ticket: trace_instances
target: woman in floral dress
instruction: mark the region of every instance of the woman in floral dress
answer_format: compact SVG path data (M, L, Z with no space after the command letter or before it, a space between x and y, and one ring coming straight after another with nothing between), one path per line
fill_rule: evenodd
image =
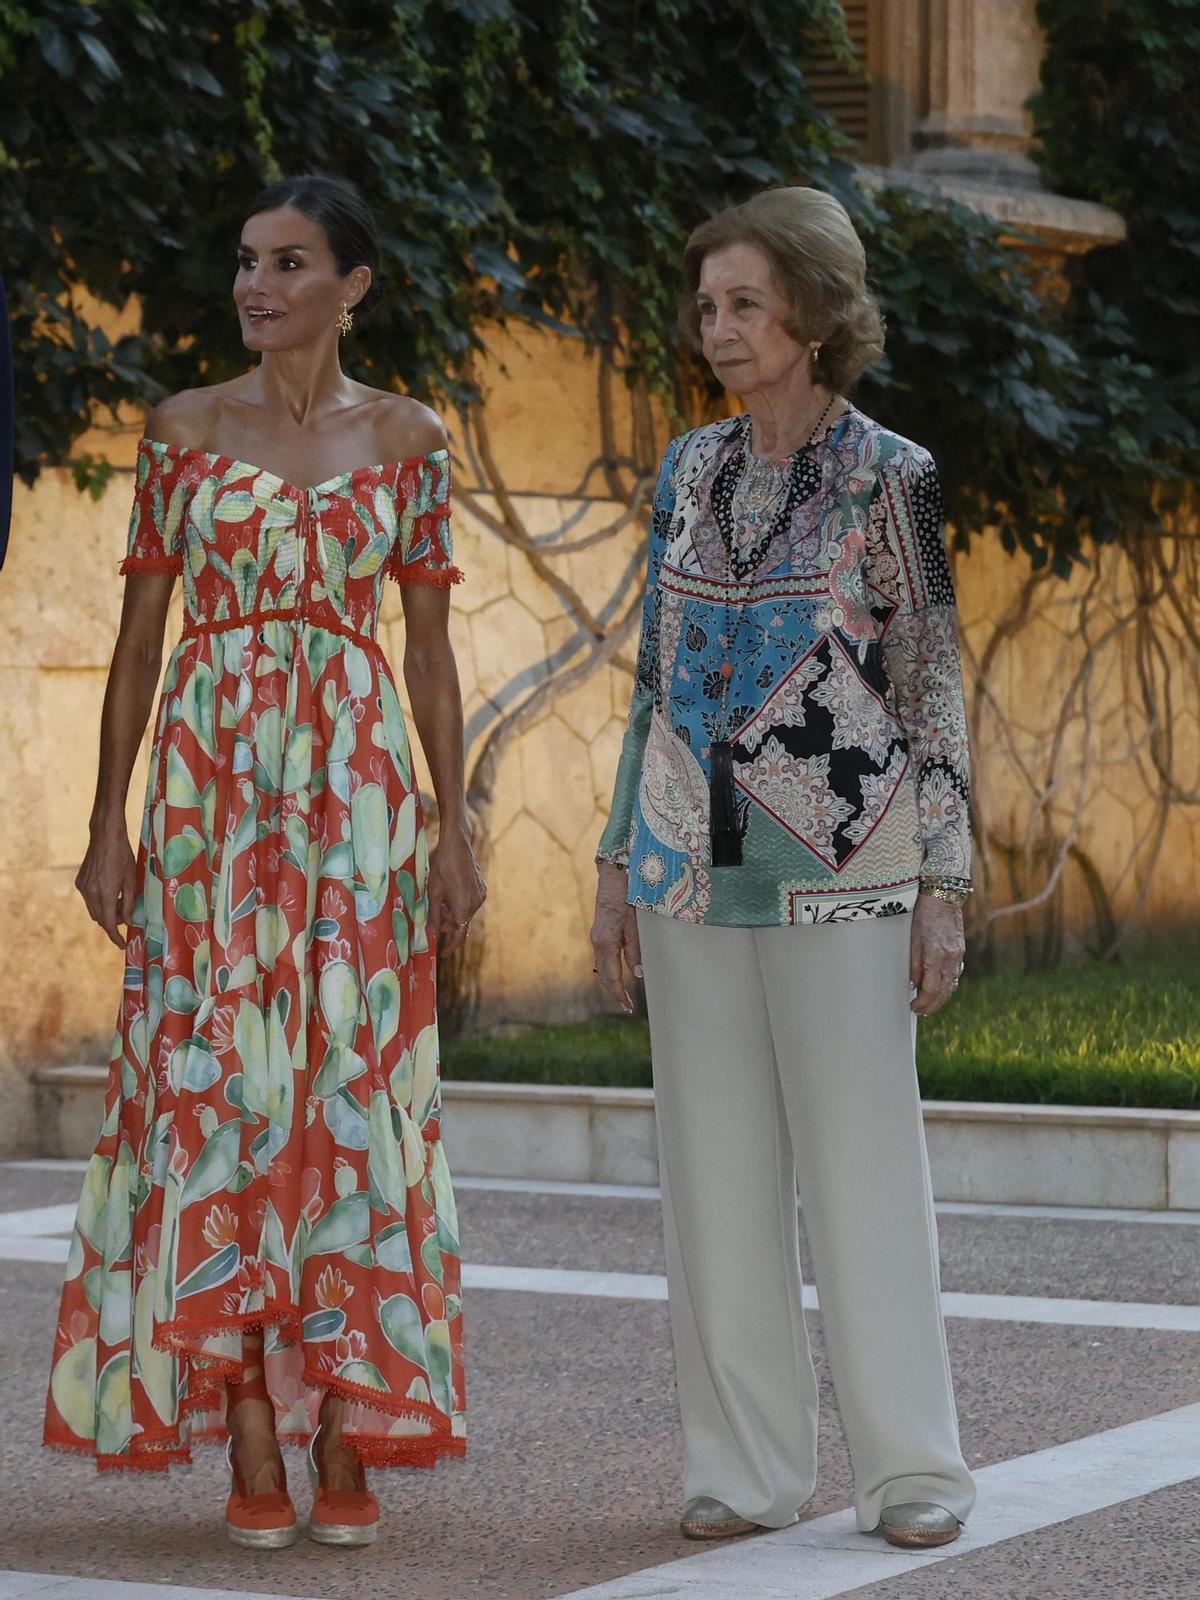
M281 1547L298 1534L277 1440L310 1441L318 1482L309 1533L326 1543L368 1543L379 1514L362 1466L424 1466L465 1451L460 1268L453 1194L441 1145L435 956L457 947L485 894L466 832L461 701L448 632L450 466L443 424L422 404L352 382L340 371L339 339L384 291L374 224L357 191L336 179L300 178L276 184L257 201L242 231L233 294L245 342L260 364L238 380L174 396L152 413L139 452L123 614L103 714L97 794L79 887L94 918L125 952L124 991L101 1136L85 1178L54 1349L45 1435L50 1446L92 1455L100 1468L159 1470L189 1459L193 1440L231 1438L230 1536L241 1545ZM439 804L439 845L429 858L398 692L374 635L384 578L403 585L406 684ZM176 575L184 581L184 628L163 680L136 860L124 829L125 792L157 684L168 604Z

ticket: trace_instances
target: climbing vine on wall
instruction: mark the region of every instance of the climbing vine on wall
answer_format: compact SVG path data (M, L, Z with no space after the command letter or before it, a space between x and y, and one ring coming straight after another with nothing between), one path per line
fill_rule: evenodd
M1173 488L1184 488L1195 475L1200 422L1200 95L1200 0L1041 0L1037 14L1047 42L1039 92L1032 103L1047 184L1115 207L1128 222L1128 237L1122 245L1087 256L1075 269L1071 310L1074 334L1086 350L1102 355L1118 352L1150 378L1144 413L1131 417L1133 435L1118 442L1127 459L1150 453L1160 480L1169 473Z
M711 0L662 7L566 0L519 6L504 0L315 0L301 7L288 0L169 0L104 8L78 0L0 1L0 262L9 287L20 372L18 458L24 478L65 459L95 410L230 375L245 365L228 297L241 212L264 180L286 171L334 171L356 179L379 214L395 290L356 347L358 376L451 400L469 394L468 366L490 323L508 318L560 326L620 351L621 365L669 385L674 258L681 232L729 195L792 174L821 172L838 138L810 106L799 65L810 37L838 37L842 14L833 0L764 0L732 10ZM96 303L118 308L138 296L140 332L110 344Z
M19 371L17 451L23 477L73 458L73 445L100 410L241 371L244 359L227 299L241 210L263 180L285 171L334 170L356 178L380 214L396 289L355 347L357 376L457 403L471 398L470 366L492 323L509 319L564 328L601 351L618 379L659 393L679 420L694 416L704 383L675 335L676 260L689 227L719 206L773 182L816 182L836 188L856 212L889 319L890 355L863 398L939 454L961 537L985 527L1063 572L1095 541L1108 539L1189 442L1176 397L1156 391L1156 363L1172 339L1151 347L1102 281L1056 326L988 220L891 190L872 200L854 186L838 132L811 105L803 63L828 42L849 48L837 0L762 0L732 9L718 0L629 5L626 0L360 0L350 8L335 0L249 0L234 10L216 0L101 7L79 0L0 1L0 264L9 287ZM1101 12L1195 19L1195 0L1146 0L1138 7L1076 0L1047 10L1074 18L1073 49L1084 48ZM1147 118L1137 163L1183 110L1189 41L1172 34L1175 112ZM100 312L138 296L140 331L110 342ZM1104 147L1108 167L1125 162L1122 196L1138 186L1117 129ZM1187 296L1184 254L1174 246L1176 268L1159 301ZM1058 71L1063 108L1076 72L1073 57ZM1187 173L1172 200L1194 220ZM99 461L79 463L81 477L104 473ZM1149 266L1157 237L1147 237L1140 265ZM1062 149L1062 166L1092 172Z
M1200 514L1195 491L1200 468L1200 193L1200 0L1042 0L1037 13L1047 42L1033 111L1045 181L1062 192L1114 206L1127 222L1126 242L1090 254L1070 266L1058 327L1093 386L1080 443L1056 492L1093 547L1086 579L1065 587L1036 566L965 652L978 792L975 823L978 868L985 890L975 914L976 947L986 955L1015 923L1029 966L1056 959L1063 947L1064 888L1073 873L1093 908L1087 945L1096 956L1113 959L1134 934L1159 875L1174 870L1166 850L1173 821L1196 839L1200 792ZM1032 651L1047 660L1053 638L1058 659L1045 693L1017 705L1000 687ZM994 802L998 769L1016 783L1016 802L1006 811Z
M553 328L587 346L602 393L596 469L615 507L610 534L645 520L647 485L667 430L702 418L714 395L675 333L676 260L689 227L716 208L773 182L818 182L844 197L864 238L889 325L888 359L863 385L861 404L938 455L959 549L986 532L1028 563L1030 591L968 662L978 742L989 749L1021 734L998 724L991 675L1060 580L1092 561L1091 613L1075 618L1075 638L1093 639L1094 607L1117 606L1099 634L1116 651L1135 640L1129 669L1140 709L1128 737L1164 805L1195 800L1163 721L1191 692L1157 628L1165 615L1196 646L1189 491L1196 464L1197 104L1187 87L1200 76L1198 0L1055 0L1039 7L1049 46L1036 113L1050 183L1116 205L1130 219L1130 243L1075 267L1064 303L1050 307L989 220L897 187L867 194L855 184L839 133L811 105L803 63L828 43L848 48L837 0L680 0L669 6L614 0L311 0L247 0L234 10L216 0L134 0L119 9L74 0L0 1L0 267L8 284L18 367L18 465L29 483L47 466L73 464L79 484L101 490L109 470L103 455L79 455L82 434L174 389L228 377L245 365L227 295L241 210L265 178L302 170L342 171L360 183L380 217L394 290L354 343L355 376L429 396L450 410L482 491L469 509L553 586L576 627L577 649L487 730L472 753L471 794L484 812L505 750L560 693L625 652L638 609L625 595L603 621L571 590L529 532L496 464L471 371L492 326L505 322ZM1060 806L1076 720L1087 715L1095 661L1068 692L1049 761L1028 758L1028 814L1002 827L982 810L975 822L984 882L974 938L984 951L1005 918L1023 917L1031 960L1056 953L1051 919L1070 862L1089 880L1107 953L1120 946L1119 895L1082 847L1078 825L1097 766L1087 766L1070 816ZM138 331L113 339L103 330L136 297ZM631 435L617 438L615 397L629 388ZM1133 572L1141 599L1121 608Z

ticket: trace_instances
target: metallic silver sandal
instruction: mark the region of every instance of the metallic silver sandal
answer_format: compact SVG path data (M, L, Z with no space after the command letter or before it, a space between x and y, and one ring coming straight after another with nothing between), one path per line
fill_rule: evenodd
M696 1497L685 1507L680 1519L679 1530L684 1537L696 1540L709 1540L727 1538L758 1531L760 1525L741 1517L722 1502L713 1497Z
M883 1509L878 1529L888 1542L900 1548L923 1549L945 1545L958 1538L962 1525L956 1516L941 1506L927 1502L908 1502Z

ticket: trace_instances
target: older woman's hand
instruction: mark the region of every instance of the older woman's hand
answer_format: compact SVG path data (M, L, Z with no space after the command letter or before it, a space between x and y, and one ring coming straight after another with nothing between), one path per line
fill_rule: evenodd
M593 923L590 934L595 970L606 992L626 1013L632 1013L633 1005L627 990L622 963L634 977L642 977L641 957L635 910L626 903L627 870L602 861L598 866L598 882Z
M941 1007L952 995L962 968L965 944L961 909L929 894L919 894L913 912L910 951L910 981L918 990L911 1003L911 1010L919 1015L930 1015Z

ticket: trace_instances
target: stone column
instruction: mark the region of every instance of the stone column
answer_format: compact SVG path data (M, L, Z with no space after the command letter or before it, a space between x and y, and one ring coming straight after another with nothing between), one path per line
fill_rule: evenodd
M1036 21L1034 0L886 0L885 49L890 60L885 71L893 101L902 98L908 104L890 115L894 133L906 132L912 147L889 165L885 178L950 198L1011 225L1013 241L1030 251L1052 286L1066 257L1121 240L1126 232L1122 218L1107 207L1054 194L1045 188L1029 152L1033 126L1025 104L1036 89L1044 42Z
M927 110L915 133L913 169L954 178L1016 188L1040 188L1037 170L1027 153L1032 124L1023 104L1036 85L1042 44L1031 0L928 0Z

